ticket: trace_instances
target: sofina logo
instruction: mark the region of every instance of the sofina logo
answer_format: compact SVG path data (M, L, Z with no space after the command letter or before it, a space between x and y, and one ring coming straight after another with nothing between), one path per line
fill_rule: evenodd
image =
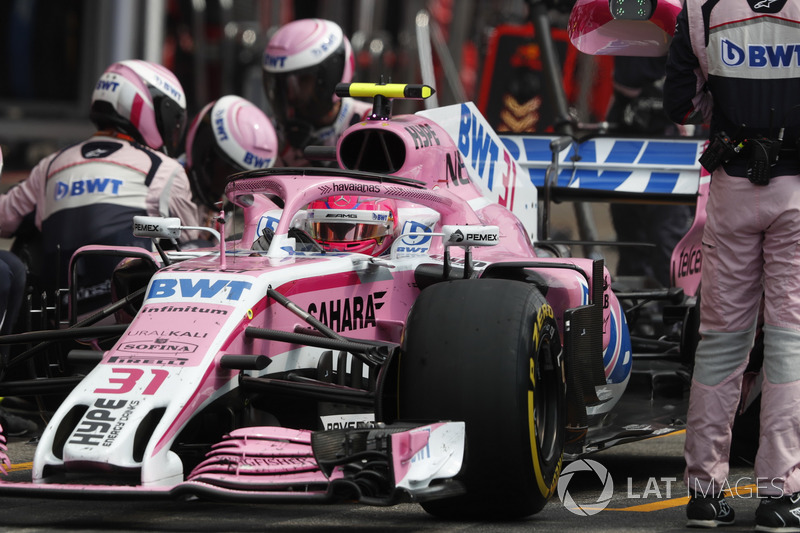
M745 50L727 39L721 39L721 60L728 66L734 67L743 64L745 59Z
M558 496L562 503L570 512L582 516L590 516L596 514L605 509L611 499L614 487L613 481L606 468L598 462L586 459L582 459L571 463L563 470L559 479L557 488ZM568 490L568 486L573 476L576 472L593 472L599 479L602 484L602 488L601 493L595 502L579 504L573 498Z

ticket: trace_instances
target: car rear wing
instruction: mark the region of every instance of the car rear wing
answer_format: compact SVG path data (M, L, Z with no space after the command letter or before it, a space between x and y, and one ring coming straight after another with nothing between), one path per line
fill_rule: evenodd
M562 137L543 135L506 135L500 136L502 142L538 189L543 201L543 218L545 225L549 219L550 204L567 201L582 202L620 202L695 205L701 181L701 168L698 159L706 144L706 139L595 137L578 143L570 136Z
M549 188L552 201L626 201L685 204L693 204L698 193L700 181L700 166L698 159L706 143L706 139L628 138L596 137L579 143L568 137L508 134L499 136L505 146L527 173L532 183L542 192ZM557 171L548 177L548 169Z

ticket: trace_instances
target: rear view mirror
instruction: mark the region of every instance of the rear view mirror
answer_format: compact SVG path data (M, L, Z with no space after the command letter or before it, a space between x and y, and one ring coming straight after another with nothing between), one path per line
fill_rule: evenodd
M682 0L578 0L570 13L568 33L571 42L579 51L591 55L612 55L656 57L666 55L675 29L676 18L682 7Z

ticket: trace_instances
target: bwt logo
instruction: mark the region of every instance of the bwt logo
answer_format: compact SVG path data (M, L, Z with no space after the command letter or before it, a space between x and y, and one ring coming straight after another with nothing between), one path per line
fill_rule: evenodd
M285 66L285 62L288 56L272 56L268 54L264 54L263 62L264 66L275 67L283 68Z
M471 160L471 165L480 177L487 179L488 190L493 190L493 181L495 170L495 165L499 160L500 149L491 137L489 129L484 130L483 123L474 115L466 105L461 104L461 117L458 138L458 147L466 162Z
M770 46L764 45L748 45L747 50L724 38L721 42L721 59L726 66L737 67L747 62L747 66L757 68L772 67L777 68L781 67L800 66L800 44L782 44Z
M257 228L256 235L261 235L264 229L269 229L273 231L277 228L279 222L279 218L264 215L260 219L258 223Z
M178 88L174 86L168 81L157 75L155 77L155 84L165 93L172 96L173 99L181 103L183 97L182 91L178 90Z
M723 39L721 42L721 59L727 66L736 66L741 65L744 61L745 55L744 50L727 39Z
M192 298L209 299L213 298L225 290L229 291L226 300L239 300L245 290L249 290L253 285L248 282L222 279L215 280L212 284L211 279L201 279L197 280L187 279L157 279L152 282L147 299L166 298L176 296L186 298Z
M247 151L243 160L246 165L256 168L261 168L268 167L271 161L271 158L262 158L255 155Z
M401 234L404 235L401 239L401 244L397 249L398 252L413 253L424 253L429 249L430 245L431 237L424 235L405 235L409 233L432 233L432 230L425 224L415 221L406 221L403 226Z
M323 54L328 51L332 47L336 40L336 37L332 32L327 38L325 42L324 42L317 48L312 50L311 53L316 56Z
M115 91L119 86L119 82L100 79L97 83L96 90Z
M81 196L87 194L103 194L118 195L124 180L107 178L92 178L90 179L77 180L68 184L60 181L56 185L54 195L56 201L69 197Z
M372 220L385 222L388 221L388 215L375 213L373 211L372 216Z
M219 141L223 141L228 139L228 135L225 129L224 116L224 110L218 110L215 114L214 118L215 130Z

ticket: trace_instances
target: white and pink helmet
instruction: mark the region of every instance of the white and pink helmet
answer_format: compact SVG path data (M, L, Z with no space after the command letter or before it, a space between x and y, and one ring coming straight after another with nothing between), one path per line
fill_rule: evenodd
M315 128L326 125L322 120L328 114L339 99L334 93L336 84L351 82L355 67L355 60L350 43L339 25L331 21L322 19L300 19L282 26L270 39L263 54L263 82L267 98L278 122L284 124L290 120L299 120L309 123Z
M213 209L215 204L223 195L228 176L241 171L269 168L274 165L278 148L277 135L271 122L264 112L249 101L237 95L227 95L209 103L195 116L187 132L186 141L186 167L195 197L204 204Z
M171 156L178 155L186 123L186 98L180 82L171 71L159 64L142 60L125 60L111 64L99 79L92 94L90 118L101 129L111 128L119 130L129 135L139 142L157 150L163 150Z
M388 251L395 237L397 225L397 208L395 200L382 198L349 196L335 196L312 202L307 208L305 225L308 233L327 251L334 251L360 253L376 256Z

